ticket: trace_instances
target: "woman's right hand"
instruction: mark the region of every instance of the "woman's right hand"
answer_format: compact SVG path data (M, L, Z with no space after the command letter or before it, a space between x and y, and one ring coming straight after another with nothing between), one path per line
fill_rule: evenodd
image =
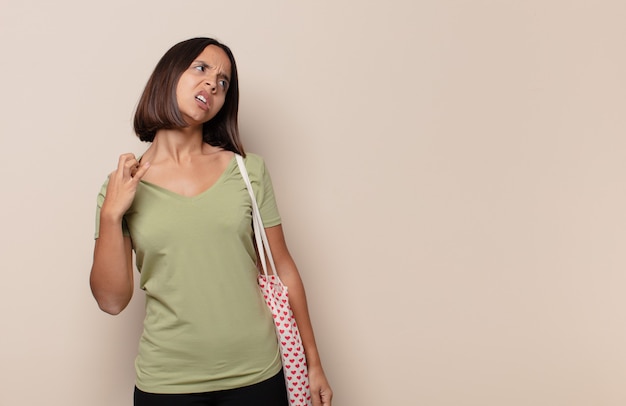
M136 193L137 185L150 167L150 162L145 162L141 166L132 153L128 153L120 156L118 163L117 169L110 174L105 197L101 212L101 216L109 216L120 220L132 203Z

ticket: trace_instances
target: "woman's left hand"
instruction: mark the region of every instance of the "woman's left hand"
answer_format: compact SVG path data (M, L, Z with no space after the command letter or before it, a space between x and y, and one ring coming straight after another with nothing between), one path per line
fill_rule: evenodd
M308 369L309 375L309 380L311 397L313 406L331 406L333 394L332 390L324 373L321 367L313 367Z

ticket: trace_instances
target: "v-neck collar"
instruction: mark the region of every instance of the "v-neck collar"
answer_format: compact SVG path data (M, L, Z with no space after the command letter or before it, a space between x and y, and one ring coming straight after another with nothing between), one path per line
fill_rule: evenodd
M224 182L225 179L228 173L232 172L233 167L236 161L235 156L233 156L226 167L221 174L217 180L206 189L193 196L188 196L178 193L166 188L156 184L144 180L140 180L141 184L157 189L167 194L180 200L186 200L190 201L200 199L205 195L210 193L215 187Z

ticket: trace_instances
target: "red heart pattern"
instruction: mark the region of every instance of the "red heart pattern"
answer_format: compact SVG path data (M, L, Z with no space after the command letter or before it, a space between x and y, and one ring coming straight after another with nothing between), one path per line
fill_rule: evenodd
M290 405L297 406L311 406L311 399L306 360L301 339L296 321L289 305L287 286L283 285L274 275L267 275L260 274L258 279L263 296L273 316L277 334L285 378Z

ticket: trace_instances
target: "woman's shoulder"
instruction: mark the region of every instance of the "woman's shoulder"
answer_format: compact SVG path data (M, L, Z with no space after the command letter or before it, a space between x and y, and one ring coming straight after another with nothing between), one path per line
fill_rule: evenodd
M245 164L248 169L263 169L265 166L265 161L263 157L258 154L254 153L246 153L246 155L244 159Z

